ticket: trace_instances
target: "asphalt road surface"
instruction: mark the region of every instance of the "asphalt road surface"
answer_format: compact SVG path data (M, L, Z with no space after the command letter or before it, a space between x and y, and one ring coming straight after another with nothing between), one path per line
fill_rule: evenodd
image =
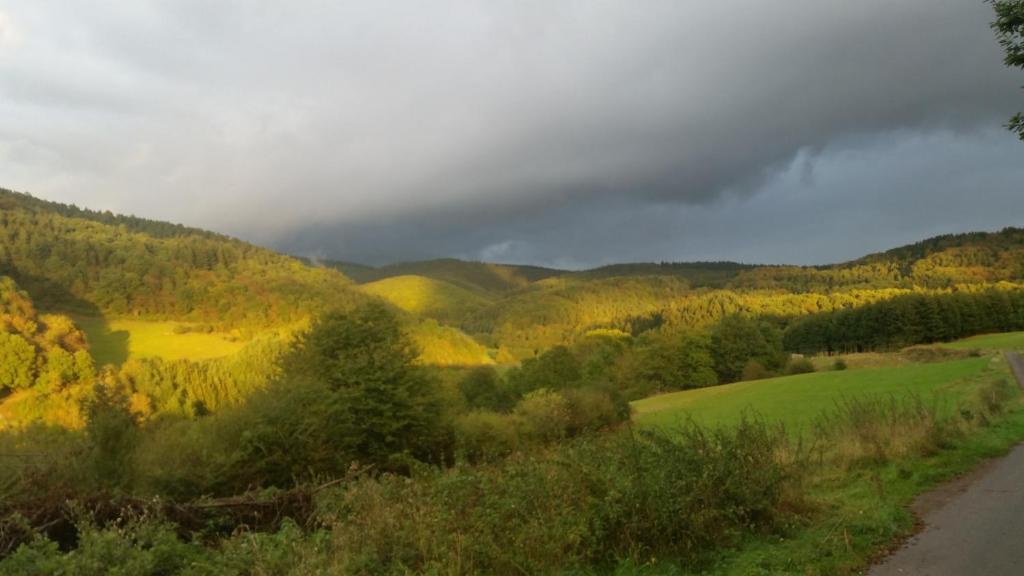
M891 555L869 571L870 576L914 575L918 576L1024 576L1024 443L1004 457L989 463L969 476L953 482L923 497L914 504L920 516L926 528ZM1007 358L1019 383L1024 387L1024 360L1018 354L1008 354Z

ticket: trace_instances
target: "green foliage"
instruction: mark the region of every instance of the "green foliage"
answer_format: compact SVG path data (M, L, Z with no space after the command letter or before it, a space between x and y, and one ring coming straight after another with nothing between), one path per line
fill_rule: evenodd
M726 317L711 329L711 343L716 371L721 383L732 382L742 379L759 379L779 371L785 364L787 357L782 348L782 335L776 328L764 322L738 315Z
M0 564L0 574L26 576L61 574L72 574L84 576L151 576L189 573L189 568L211 556L202 547L179 540L172 525L146 520L134 520L121 527L100 528L83 519L77 527L79 541L74 554L61 554L56 543L43 539L38 539L20 548Z
M755 359L749 359L745 364L738 380L748 381L759 380L770 378L773 374L759 361Z
M27 388L33 384L35 379L36 349L20 335L0 332L0 388L17 389Z
M86 423L85 431L91 450L91 461L93 465L95 477L106 487L115 488L124 488L131 479L132 466L130 462L138 436L138 423L136 417L130 410L127 397L118 391L106 386L96 385L93 390L93 395L83 405L84 418Z
M547 351L535 358L531 358L523 361L520 367L511 369L507 375L508 385L519 396L525 395L532 391L544 389L553 390L560 390L580 386L583 382L583 372L579 361L566 346L557 346Z
M647 332L637 340L631 351L622 358L618 367L617 381L627 396L634 399L655 393L710 386L718 383L710 336L694 331L663 331Z
M457 452L460 457L470 462L483 462L495 460L508 456L523 447L523 424L520 420L507 414L484 410L475 410L457 417L454 423L454 428Z
M766 425L750 421L736 430L707 431L690 426L671 438L658 435L619 436L565 444L556 449L512 458L491 466L461 467L408 480L391 477L361 481L322 498L325 514L332 521L333 553L341 573L547 574L608 568L621 558L672 557L691 564L718 549L740 541L746 534L779 531L790 519L783 506L798 475L795 468L775 457L782 438Z
M1005 52L1004 62L1007 66L1024 69L1024 0L990 0L995 10L996 18L992 25L998 40ZM1024 140L1024 115L1018 113L1009 121L1008 128Z
M508 412L516 402L515 394L506 386L497 372L493 367L486 366L476 368L469 372L458 384L459 389L466 401L469 408L474 409L483 409L501 412Z
M595 329L617 329L634 335L665 325L690 329L710 326L730 314L787 318L857 307L917 291L971 290L1003 283L1019 283L1024 277L1024 230L1009 228L997 233L976 233L941 236L843 264L822 267L711 265L701 268L702 264L627 265L550 277L507 295L461 323L463 330L475 335L485 335L490 345L506 349L519 358L528 358L557 345L571 345Z
M913 345L952 340L971 335L990 332L1002 332L1024 329L1024 290L990 290L978 292L956 292L948 294L917 294L907 295L853 309L814 315L799 319L787 328L785 335L785 348L805 353L841 353L894 350Z
M50 314L39 315L28 295L17 286L13 280L5 276L0 276L0 391L26 389L38 384L50 391L56 391L67 384L77 381L87 382L92 379L94 372L91 361L87 359L85 336L68 317Z
M117 316L128 314L209 322L220 327L255 329L294 322L330 307L351 307L365 300L338 271L307 266L293 259L226 237L164 223L97 213L35 199L30 196L0 189L0 268L9 271L36 301L48 307Z
M564 396L552 390L542 388L528 392L516 406L515 413L524 423L526 434L536 441L542 443L548 443L564 438L568 434L570 414L569 402Z
M833 370L838 371L845 371L848 367L847 362L842 358L837 358L833 364Z
M809 359L803 358L792 358L786 367L786 373L790 375L802 374L815 372L815 366Z
M286 362L284 376L272 386L264 403L269 414L258 411L262 418L282 418L287 420L278 426L266 426L266 433L252 432L250 444L258 450L245 457L251 460L263 458L259 451L264 449L261 443L290 427L328 428L326 443L319 445L321 438L309 443L306 449L323 451L330 446L342 457L383 466L395 466L394 458L406 455L427 460L437 459L443 455L444 433L441 420L441 405L436 381L414 363L416 352L403 333L396 317L383 305L372 303L349 313L329 313L315 321L309 331L299 337L294 352ZM296 393L299 413L292 415L273 414L280 410L266 404L271 399ZM278 446L273 450L288 450L288 446ZM328 467L328 471L337 472L337 467Z
M168 361L157 358L143 358L128 360L115 375L123 387L132 392L146 397L156 413L195 416L197 410L218 410L241 403L254 392L265 388L280 372L279 365L291 346L289 339L277 337L255 338L234 355L219 359L194 362L183 360Z

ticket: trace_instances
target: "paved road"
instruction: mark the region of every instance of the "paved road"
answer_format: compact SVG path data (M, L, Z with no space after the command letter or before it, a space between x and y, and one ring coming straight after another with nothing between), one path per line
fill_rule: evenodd
M939 489L916 502L914 507L921 513L925 529L868 573L872 576L911 575L916 576L1024 576L1024 443L1005 457L990 463L974 473ZM1024 360L1016 354L1008 354L1008 359L1019 383L1024 387Z

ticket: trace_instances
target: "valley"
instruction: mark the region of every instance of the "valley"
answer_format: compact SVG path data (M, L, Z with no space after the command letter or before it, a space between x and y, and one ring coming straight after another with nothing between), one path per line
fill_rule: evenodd
M506 572L528 555L530 572L588 565L625 573L750 573L750 561L769 566L797 560L814 573L843 573L861 568L880 546L912 529L905 505L913 495L1024 438L1024 400L1009 379L1002 351L1024 349L1024 230L944 236L830 267L759 266L728 263L630 264L580 271L445 260L376 267L296 259L211 233L140 219L96 213L2 191L1 267L0 478L6 507L0 510L0 573L16 573L29 564L76 562L62 534L78 534L82 557L98 553L90 542L114 537L112 530L156 530L164 544L138 547L143 531L118 542L123 554L149 558L173 549L180 559L226 568L232 561L276 572L260 555L278 539L303 548L328 535L338 544L307 553L310 570L346 573L365 562L384 572L425 571L432 565L460 572L444 536L473 524L473 570ZM240 514L279 503L274 490L304 493L325 482L336 487L316 497L320 507L346 506L319 519L321 528L296 530L287 520L274 521L251 534L260 539L245 545L230 534L246 520L231 515L206 518L222 546L239 546L240 559L173 534L177 520L167 509L134 508L133 499L160 498L200 511L204 501L244 501ZM169 524L118 525L112 517L94 513L90 525L75 518L65 502L96 500L112 511L166 517ZM889 496L870 518L850 517L850 510L878 498L877 482ZM468 510L445 485L462 481L478 506ZM802 546L822 537L833 556L814 559ZM419 510L416 523L385 519L409 506ZM661 507L697 514L682 524L663 516ZM591 529L591 511L603 508L608 530ZM637 563L636 542L660 558ZM505 502L542 506L523 517ZM411 547L396 557L378 551L402 542ZM764 551L766 533L791 543ZM849 541L833 539L834 522L842 522ZM647 507L650 490L663 495L657 508ZM584 473L561 477L564 461ZM716 470L714 483L705 485L700 471ZM609 502L608 491L622 493L621 508ZM13 529L28 513L30 533ZM288 512L309 523L311 511ZM548 534L536 522L562 527ZM539 480L559 476L562 487Z

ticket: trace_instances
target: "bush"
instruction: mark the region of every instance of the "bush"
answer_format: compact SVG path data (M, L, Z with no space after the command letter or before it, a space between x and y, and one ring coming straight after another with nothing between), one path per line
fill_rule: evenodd
M498 464L431 472L408 479L393 476L361 480L320 497L321 511L333 534L330 553L341 573L544 574L601 570L624 558L672 557L690 563L736 543L746 535L783 530L792 518L785 510L797 508L801 467L780 457L785 440L780 431L747 419L734 430L707 430L689 424L670 437L659 434L619 435L572 442L547 451L514 456Z
M541 443L553 441L563 438L568 434L571 422L570 405L564 396L545 388L528 393L517 405L513 413L522 420L526 436Z
M509 455L520 447L523 424L519 417L487 411L474 411L457 418L454 424L456 447L459 454L471 462L479 462L492 460Z
M772 376L772 373L762 364L756 360L749 360L745 365L742 371L740 379L743 381L759 380L768 378Z
M788 363L786 370L787 374L793 375L800 374L811 373L815 372L815 366L811 361L805 358L794 358Z
M833 369L836 371L840 371L847 370L848 366L846 361L842 358L837 358L833 364Z
M109 488L123 488L130 482L133 470L131 463L138 436L138 422L136 416L130 410L128 398L119 391L103 385L94 385L93 396L82 405L86 423L85 432L91 448L90 460L93 466L94 476L98 483Z

